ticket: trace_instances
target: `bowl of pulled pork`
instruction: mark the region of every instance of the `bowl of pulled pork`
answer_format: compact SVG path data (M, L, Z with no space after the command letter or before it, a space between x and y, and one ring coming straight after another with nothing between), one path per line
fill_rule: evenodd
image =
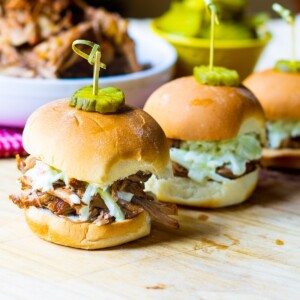
M137 23L129 22L118 15L99 8L92 7L80 0L46 0L40 1L18 0L5 0L0 3L0 98L1 103L0 118L0 125L22 127L31 113L38 107L55 99L64 98L70 95L84 85L92 84L93 68L72 51L72 42L77 39L85 39L93 41L101 45L102 62L106 64L106 69L101 71L99 85L105 87L113 85L123 90L129 99L127 103L141 107L152 92L161 85L172 78L177 57L176 52L173 47L147 30L143 31Z

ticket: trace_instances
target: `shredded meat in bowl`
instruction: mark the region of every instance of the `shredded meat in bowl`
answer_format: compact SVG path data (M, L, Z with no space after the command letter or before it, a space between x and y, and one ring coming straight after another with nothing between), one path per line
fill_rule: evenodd
M89 6L81 0L2 0L0 4L0 73L5 75L18 77L63 78L77 78L92 77L91 69L85 61L73 53L71 46L74 39L87 39L100 44L102 53L102 60L108 67L102 71L102 75L115 75L131 73L139 71L143 68L137 61L134 42L128 34L128 22L116 14L110 13L100 8L94 8Z

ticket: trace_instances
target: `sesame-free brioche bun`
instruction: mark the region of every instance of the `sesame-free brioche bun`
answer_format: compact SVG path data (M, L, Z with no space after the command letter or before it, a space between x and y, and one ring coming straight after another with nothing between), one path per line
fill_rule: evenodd
M300 73L285 73L270 69L263 71L254 73L247 78L244 83L256 96L262 105L266 115L266 118L270 120L300 120Z
M120 245L137 239L145 236L150 233L151 224L149 214L144 211L132 219L128 219L121 222L116 222L106 225L99 226L89 223L73 223L61 217L55 215L46 209L31 207L25 210L26 220L31 230L39 237L45 240L58 244L75 248L87 249L91 250L105 248Z
M277 168L296 169L300 169L300 149L287 149L289 148L281 149L275 149L265 148L262 153L261 164L264 167Z
M168 138L175 139L193 141L214 141L234 138L241 134L252 132L256 132L263 141L265 136L264 115L261 106L252 92L243 86L236 87L218 86L211 86L202 84L196 81L192 76L177 79L165 84L158 89L150 96L145 105L144 110L150 114L160 124Z
M141 109L126 106L117 113L109 114L103 114L79 110L68 105L69 99L62 99L45 105L36 110L29 118L24 129L23 138L24 147L27 152L49 165L66 172L66 176L76 179L105 186L111 185L115 181L136 173L140 171L149 172L158 176L166 176L170 173L168 145L164 132L154 119Z
M258 181L258 169L254 170L254 171L234 180L226 181L222 183L214 181L206 181L202 183L198 183L188 178L180 177L175 177L168 179L158 179L153 176L146 182L146 190L154 192L161 201L175 203L189 206L209 208L216 208L228 206L240 203L246 200L253 193Z

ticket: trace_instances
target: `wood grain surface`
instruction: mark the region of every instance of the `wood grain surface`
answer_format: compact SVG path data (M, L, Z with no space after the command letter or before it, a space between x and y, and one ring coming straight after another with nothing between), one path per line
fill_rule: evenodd
M174 231L154 226L150 236L120 247L97 251L78 250L52 244L39 239L31 233L26 224L22 211L8 200L8 194L20 191L15 179L19 176L13 160L0 160L0 299L227 299L300 299L300 182L284 179L268 179L261 182L253 197L247 202L238 206L224 209L208 210L180 208L179 212L180 230Z

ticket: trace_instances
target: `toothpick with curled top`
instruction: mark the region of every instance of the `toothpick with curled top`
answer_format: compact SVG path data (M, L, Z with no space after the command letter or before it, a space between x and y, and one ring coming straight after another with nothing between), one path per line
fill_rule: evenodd
M75 40L72 44L72 48L74 52L89 62L89 64L94 65L93 86L86 86L76 91L73 95L70 100L69 105L77 108L82 110L103 113L113 113L117 111L124 103L125 99L123 91L115 87L99 88L99 77L100 69L106 69L106 65L101 62L101 55L100 46L90 41L84 40ZM91 52L88 54L79 49L76 45L84 45L88 46L92 48Z
M100 45L94 43L90 41L84 40L75 40L72 44L72 48L75 53L85 59L90 63L88 64L94 65L93 86L93 93L94 95L98 95L98 91L99 73L101 68L106 69L106 65L105 64L101 62L101 58ZM76 45L80 45L79 44L83 45L90 46L92 49L89 55L77 48Z
M218 12L217 7L215 6L211 0L205 0L207 7L210 10L211 14L211 24L210 43L210 48L209 65L209 69L211 70L213 69L214 55L214 49L215 31L215 24L219 25Z
M235 70L231 70L220 66L214 66L214 52L215 30L215 24L219 24L218 14L218 10L215 4L210 0L205 0L206 5L210 12L211 16L211 26L210 41L209 62L209 66L195 66L193 73L195 78L199 83L214 86L238 86L240 83L239 75Z
M296 56L295 35L295 19L290 10L277 3L272 4L272 9L281 16L281 18L287 22L290 26L291 30L291 60L279 60L274 67L280 71L287 72L300 72L300 63L296 61Z

